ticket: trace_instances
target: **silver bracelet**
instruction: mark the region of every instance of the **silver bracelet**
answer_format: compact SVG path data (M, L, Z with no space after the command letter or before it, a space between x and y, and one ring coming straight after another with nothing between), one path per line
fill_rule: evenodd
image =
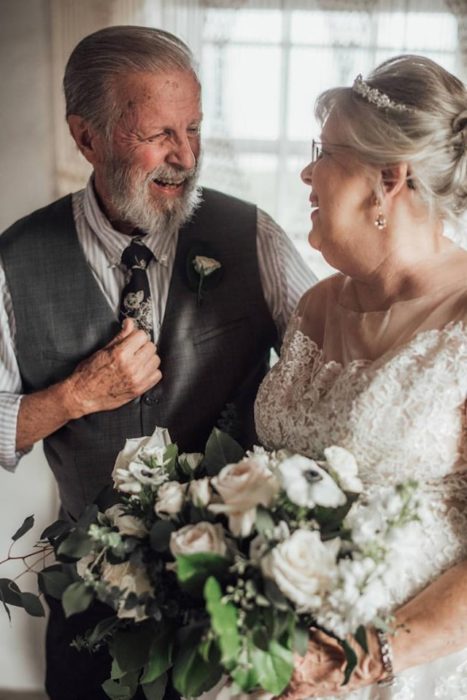
M385 677L376 683L381 687L387 687L393 685L395 680L393 665L393 657L392 648L386 633L383 630L376 628L376 632L379 644L381 659L385 673Z

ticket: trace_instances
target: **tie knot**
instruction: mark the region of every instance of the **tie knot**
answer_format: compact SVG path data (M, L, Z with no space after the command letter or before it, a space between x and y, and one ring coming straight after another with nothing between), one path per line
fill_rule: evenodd
M138 269L145 270L154 256L150 249L139 239L134 239L128 247L124 249L121 259L122 264L129 270L134 269Z

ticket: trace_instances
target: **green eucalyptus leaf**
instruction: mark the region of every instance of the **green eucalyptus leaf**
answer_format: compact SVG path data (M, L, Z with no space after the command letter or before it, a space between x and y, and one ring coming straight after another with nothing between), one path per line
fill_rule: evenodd
M172 666L173 638L173 634L172 630L167 630L155 638L152 642L149 651L148 660L145 667L143 675L141 679L141 683L150 684L164 674Z
M87 555L92 549L93 545L93 541L85 531L76 529L74 530L63 540L58 548L57 555L63 555L70 558L79 559Z
M73 581L68 571L64 570L58 565L54 565L39 572L38 577L38 581L39 589L44 593L56 599L61 599L65 590Z
M227 571L229 566L229 562L225 557L212 553L205 552L186 555L180 555L176 557L177 565L177 578L182 586L191 590L199 589L201 590L204 583L209 576L222 577Z
M178 446L175 444L171 444L166 447L164 454L164 469L168 474L170 479L176 478L176 469L178 453Z
M284 612L289 610L290 606L287 600L278 587L271 579L265 579L264 590L266 596L273 606L278 610Z
M136 692L138 685L138 672L131 672L126 674L117 680L109 679L102 685L104 692L113 700L131 700Z
M144 622L127 629L119 629L115 634L109 646L110 652L112 656L117 662L119 667L126 672L132 672L142 669L147 663L151 644L154 637L154 625L150 622L146 623Z
M46 528L41 535L41 540L46 539L50 541L62 536L71 530L74 527L67 521L61 520L57 520Z
M34 516L32 515L26 518L21 526L15 533L12 537L12 541L16 541L20 538L32 528L34 524Z
M251 653L252 661L261 687L275 695L280 695L289 683L293 670L293 656L292 652L281 645L274 640L272 640L267 651L254 647Z
M158 520L153 525L150 532L150 541L152 549L157 552L163 552L168 550L170 541L171 534L175 531L176 527L170 520Z
M355 634L355 638L357 642L366 654L368 654L368 647L366 629L363 625L360 625L357 630Z
M258 506L256 512L256 516L255 525L256 529L259 534L266 534L272 532L275 526L274 520L268 511L264 507Z
M211 689L220 679L222 675L222 669L216 661L211 659L205 660L199 651L203 629L193 629L188 636L184 636L183 642L179 647L174 663L172 673L173 682L175 689L185 697L195 697Z
M349 681L350 678L353 671L356 667L358 661L357 656L354 651L345 639L341 640L338 640L344 651L346 659L346 666L344 670L344 679L342 685L346 685Z
M21 592L20 597L24 610L30 615L36 617L45 617L45 612L43 606L38 596L34 594L27 592Z
M1 598L4 604L16 606L23 607L20 596L21 592L19 588L15 582L9 579L3 578L0 581L0 592Z
M205 452L205 456L202 463L208 475L213 476L218 474L222 468L228 464L235 463L243 459L245 452L243 448L229 435L221 431L217 428L214 428L207 442Z
M307 625L301 623L297 623L294 628L293 633L293 638L292 642L293 646L293 650L301 656L305 656L308 648L309 636L309 630Z
M65 615L67 618L74 614L82 612L88 609L95 596L93 592L84 582L81 581L70 584L65 590L62 597L62 605Z
M226 603L222 601L222 591L219 583L214 577L210 577L206 582L204 589L204 595L206 602L206 606L211 618L211 624L218 638L222 656L222 663L228 668L236 664L236 660L240 647L240 640L237 623L237 608L231 603Z
M141 681L142 685L142 689L146 700L163 700L167 683L167 674L165 673L154 680L148 683L144 683Z
M254 646L249 638L241 651L237 660L237 664L230 672L230 674L237 685L247 694L257 688L259 681L253 664L251 655Z
M76 524L76 528L80 530L87 531L90 525L96 521L98 513L98 508L96 504L89 504L85 509L79 518Z
M38 596L32 593L21 591L15 582L9 579L0 579L0 598L8 615L9 612L6 606L11 605L18 607L22 607L30 616L41 617L45 615L44 609Z
M119 624L119 620L115 617L110 617L102 620L88 633L87 638L89 644L91 648L97 645L106 638L111 636L114 630Z

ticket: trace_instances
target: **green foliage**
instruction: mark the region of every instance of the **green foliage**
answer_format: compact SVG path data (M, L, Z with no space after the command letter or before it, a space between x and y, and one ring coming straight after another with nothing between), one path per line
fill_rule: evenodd
M82 612L88 609L95 596L93 590L88 587L84 582L80 581L73 583L66 588L63 594L62 601L62 605L66 617L69 617L74 614Z
M69 585L74 582L74 580L68 569L56 564L44 569L38 573L38 581L39 589L44 593L56 599L61 599L64 592Z
M23 523L19 529L15 533L12 537L12 541L16 541L20 538L33 527L34 523L34 516L32 515L25 519Z
M229 566L229 562L225 557L215 554L214 553L197 553L189 555L180 555L176 557L177 563L177 577L182 587L193 592L202 592L202 588L206 580L210 576L221 577L226 574Z
M344 638L343 640L339 639L339 643L342 647L344 651L347 663L344 672L344 679L342 685L346 685L348 683L352 673L356 666L358 661L356 654L346 640Z
M222 656L222 662L228 670L236 665L236 661L240 648L240 639L238 631L238 619L236 607L231 603L226 603L222 601L222 591L219 583L215 578L211 577L206 581L204 588L204 595L206 602L206 606L211 618L211 624L217 636Z
M103 690L111 700L131 700L135 694L138 684L138 672L129 672L117 679L112 678L107 680L102 686Z
M228 434L221 432L218 428L214 428L207 442L205 450L205 456L202 464L208 475L213 476L217 475L225 465L235 463L241 460L245 454L243 448L232 438Z
M142 685L142 689L145 696L146 700L163 700L165 691L167 684L167 674L165 673L153 681L146 683L141 681Z
M144 667L148 660L151 647L155 632L155 625L150 621L146 621L125 629L119 629L114 635L109 647L112 656L120 669L126 673L128 672L140 670Z
M263 650L255 646L252 648L251 657L258 680L261 686L267 691L279 696L290 681L293 669L293 656L292 652L281 645L276 641L272 639L267 650Z
M256 516L255 525L256 529L259 534L271 534L275 526L274 520L266 508L259 506L256 511Z
M293 650L301 656L305 656L308 647L309 635L309 630L308 626L300 623L296 623L294 627L293 634L292 642Z
M148 658L141 681L143 684L150 684L162 676L172 666L173 640L173 630L167 629L152 640L148 654Z
M86 531L78 529L75 529L62 541L58 548L57 555L77 560L85 556L86 554L90 553L93 547L93 541Z
M24 608L25 611L32 616L41 617L45 615L44 609L38 596L28 592L22 592L16 583L10 579L2 578L0 581L0 598L9 617L11 619L8 605Z
M355 638L357 642L366 654L367 652L368 654L368 647L366 629L363 625L360 625L357 630L355 634Z
M56 539L61 537L68 533L72 529L72 525L68 522L63 520L57 520L46 528L41 535L41 540L47 540L52 544Z
M177 470L176 471L178 452L178 448L176 444L168 445L164 453L164 469L169 475L169 479L175 479Z
M179 640L177 653L174 663L172 674L174 686L183 697L195 697L213 687L218 681L223 673L213 647L211 655L207 659L203 658L201 651L203 629L199 627L185 629Z

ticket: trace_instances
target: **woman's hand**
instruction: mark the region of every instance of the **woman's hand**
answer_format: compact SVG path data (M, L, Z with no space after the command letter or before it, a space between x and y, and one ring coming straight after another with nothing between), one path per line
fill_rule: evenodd
M367 654L353 638L347 638L348 642L357 655L358 662L347 685L343 685L345 674L346 660L344 651L336 640L320 630L311 629L307 653L304 657L296 656L296 663L294 672L290 683L280 700L302 700L306 698L327 695L344 696L351 691L374 683L384 677L384 670L381 659L378 640L374 628L368 628L367 633L368 654Z

